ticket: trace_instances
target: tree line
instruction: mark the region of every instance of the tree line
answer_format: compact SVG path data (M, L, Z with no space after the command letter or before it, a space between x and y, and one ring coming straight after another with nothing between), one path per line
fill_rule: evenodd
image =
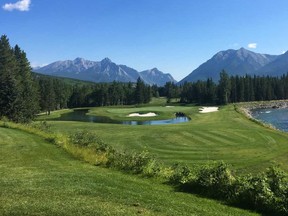
M278 100L288 99L288 73L283 75L280 77L258 76L254 75L254 76L249 75L243 76L230 76L223 70L220 74L220 79L218 84L211 79L207 79L206 81L199 81L191 83L185 83L180 86L170 84L169 90L175 95L168 94L167 97L175 97L175 98L179 97L182 103L211 104L224 104L240 102Z
M48 115L51 111L60 109L69 108L81 107L104 106L126 105L137 104L141 104L150 102L152 95L152 91L150 86L145 84L140 78L137 81L137 83L122 83L118 82L108 83L99 83L77 84L73 85L66 83L62 80L55 78L36 75L36 79L35 79L38 84L40 92L40 107L42 111L46 111Z

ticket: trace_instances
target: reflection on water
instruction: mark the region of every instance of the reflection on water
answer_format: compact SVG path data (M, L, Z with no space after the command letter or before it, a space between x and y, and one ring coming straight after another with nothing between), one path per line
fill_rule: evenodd
M172 119L162 120L152 120L136 121L132 120L126 121L122 121L114 120L108 117L85 115L88 111L88 109L82 109L80 110L74 110L74 112L66 113L67 114L62 114L61 117L53 119L53 120L62 121L80 121L84 122L105 123L119 124L130 125L157 125L174 124L179 123L188 122L190 119L182 114L180 115L182 116L176 116L176 117Z
M288 132L288 108L284 108L286 109L258 109L252 110L252 115L253 117L266 123L272 124L274 126L278 129Z

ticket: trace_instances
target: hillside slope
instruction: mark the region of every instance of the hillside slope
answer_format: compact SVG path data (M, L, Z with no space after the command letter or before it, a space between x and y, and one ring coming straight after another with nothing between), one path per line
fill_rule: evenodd
M266 75L273 76L280 76L284 74L288 73L288 50L287 52L281 55L276 59L268 64L261 68L256 71L256 74L261 75L268 76Z
M0 181L0 198L1 202L0 215L135 215L139 214L146 215L237 215L258 215L247 211L222 205L218 202L198 197L190 194L178 193L173 190L169 186L161 184L149 179L143 179L137 176L132 176L123 174L116 171L100 168L84 163L73 158L67 153L56 146L46 142L37 136L13 129L0 128L0 144L1 146L0 157L1 164L0 169L1 176Z

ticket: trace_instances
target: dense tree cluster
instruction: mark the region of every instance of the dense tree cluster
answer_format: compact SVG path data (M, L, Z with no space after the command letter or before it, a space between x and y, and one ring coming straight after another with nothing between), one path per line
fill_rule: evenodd
M148 103L151 99L152 95L151 94L151 86L145 85L143 81L139 78L136 83L123 83L117 82L109 83L95 84L88 86L84 86L80 87L78 86L74 86L72 95L69 103L70 107L93 106L100 106L121 105L140 104L144 103Z
M51 111L55 110L68 108L68 103L70 99L72 91L72 86L59 79L49 77L41 76L37 76L37 75L33 77L35 77L35 81L37 84L39 91L39 100L40 110L45 112L49 115Z
M69 107L69 108L82 107L103 106L126 105L147 103L151 100L152 94L151 88L149 85L145 85L141 79L138 79L136 84L134 83L122 83L118 82L108 83L95 83L79 84L73 85L66 83L62 80L55 78L48 77L38 76L36 81L39 83L40 95L40 106L42 111L46 111L48 115L52 110L62 109Z
M275 100L288 99L288 73L279 77L268 77L253 76L247 75L242 77L238 76L229 76L224 70L220 74L220 80L218 84L214 83L211 78L206 81L199 81L192 83L186 83L179 87L179 96L182 103L212 104L224 104L238 102L258 101L269 100Z
M39 97L36 84L32 79L31 70L30 64L26 57L25 52L20 49L17 45L13 48L10 45L7 36L3 35L0 39L0 117L6 116L7 118L17 122L26 122L33 118L33 117L39 110Z

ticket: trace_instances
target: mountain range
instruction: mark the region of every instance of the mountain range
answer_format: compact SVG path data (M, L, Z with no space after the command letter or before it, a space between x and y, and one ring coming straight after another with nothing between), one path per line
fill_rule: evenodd
M230 75L236 75L243 76L247 74L252 75L267 76L279 76L288 73L288 51L281 55L273 55L256 53L242 48L236 50L230 49L225 51L221 51L217 53L210 59L201 65L178 83L178 84L182 84L186 82L194 82L198 80L206 80L211 77L216 83L219 79L219 75L222 70L224 70ZM101 61L92 61L81 58L77 58L74 60L58 61L43 67L38 68L34 68L34 71L42 74L55 76L72 78L82 80L96 82L111 82L115 81L124 82L136 82L139 77L146 83L150 85L155 84L159 86L164 86L166 82L171 82L176 83L175 79L168 73L164 73L155 68L139 72L139 71L125 65L119 65L106 58Z
M172 82L176 83L176 80L169 74L164 73L160 71L156 68L139 72L136 70L125 65L118 65L110 60L109 58L105 58L100 61L94 61L86 60L82 58L77 58L74 60L58 61L50 64L46 66L38 68L34 68L34 71L42 74L55 76L72 78L82 80L96 82L111 82L115 81L124 82L136 82L139 77L146 83L150 85L156 84L158 86L163 86L167 82Z
M252 75L267 76L265 75L274 76L280 76L288 72L288 51L281 55L275 55L261 54L257 53L241 48L242 49L234 50L230 49L225 51L221 51L216 54L210 59L206 62L202 64L177 84L181 84L187 82L194 82L198 80L207 80L207 78L212 78L214 82L219 80L219 75L222 70L224 70L230 75L236 75L243 76L247 74Z

